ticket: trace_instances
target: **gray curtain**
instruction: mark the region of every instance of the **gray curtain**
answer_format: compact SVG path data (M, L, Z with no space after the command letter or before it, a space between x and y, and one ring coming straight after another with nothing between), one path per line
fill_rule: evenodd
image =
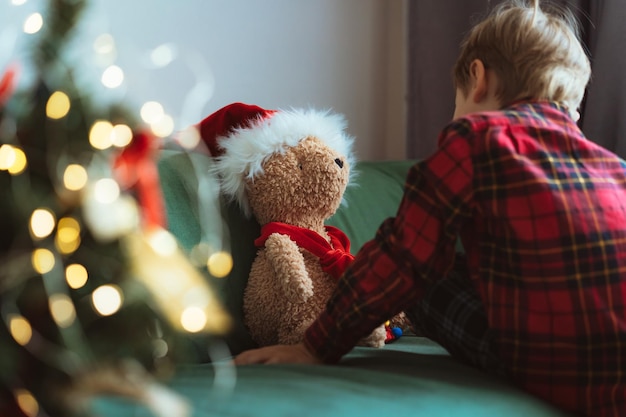
M498 1L478 0L409 0L409 29L407 147L407 156L411 158L423 158L431 154L436 148L437 135L443 126L451 119L454 108L454 90L452 84L452 67L456 59L460 42L473 23L480 19ZM581 113L580 126L589 139L626 158L626 0L561 0L556 3L565 4L575 12L581 21L583 41L590 55L593 73Z

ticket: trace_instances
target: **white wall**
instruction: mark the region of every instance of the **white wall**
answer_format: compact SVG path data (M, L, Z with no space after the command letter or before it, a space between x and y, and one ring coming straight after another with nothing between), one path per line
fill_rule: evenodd
M350 133L356 137L356 150L358 159L396 159L404 157L405 117L404 113L405 59L404 55L405 33L405 0L94 0L82 23L79 40L74 48L75 56L87 68L81 73L90 80L97 80L104 66L113 62L93 61L91 47L94 39L103 32L110 32L115 38L117 51L114 62L125 71L125 85L113 91L102 91L102 98L122 98L136 108L147 100L158 100L175 119L178 128L197 121L227 103L241 101L270 108L307 107L330 108L347 116ZM0 67L4 66L12 32L19 31L22 20L33 10L42 8L42 0L30 0L23 6L13 6L9 0L4 1L0 13L0 49L5 48L0 54ZM150 67L148 58L150 51L162 44L171 44L178 52L173 62L164 68ZM13 45L13 56L23 51L22 33Z

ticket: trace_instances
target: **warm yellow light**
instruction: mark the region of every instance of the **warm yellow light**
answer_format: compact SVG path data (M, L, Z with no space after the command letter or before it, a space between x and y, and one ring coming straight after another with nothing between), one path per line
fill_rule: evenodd
M43 16L39 13L33 13L28 17L24 23L23 27L23 31L28 34L33 34L38 32L43 26Z
M181 317L181 324L183 328L187 331L192 333L196 333L204 329L207 322L207 317L205 313L202 308L196 307L188 307L182 312Z
M46 107L46 113L49 118L54 119L60 119L66 116L70 109L71 105L69 97L65 93L60 91L57 91L52 94L48 100Z
M116 181L110 178L104 178L99 180L95 183L94 190L94 196L95 200L103 204L109 204L113 202L118 198L120 194L120 190L119 186Z
M163 229L157 229L148 236L148 242L154 251L158 254L162 256L169 256L173 255L176 251L178 246L176 241L172 234L167 231Z
M117 147L124 147L128 145L132 141L133 135L132 131L130 127L124 124L118 124L113 127L111 139L113 145Z
M7 144L3 144L0 148L0 170L8 170L15 162L16 158L16 154L13 146Z
M158 122L164 115L164 111L163 106L159 103L154 101L150 101L145 103L141 108L140 113L142 119L147 123L151 125Z
M79 246L81 241L80 234L80 225L76 219L70 217L66 217L59 220L57 229L57 233L55 241L55 245L60 252L64 254L68 254L74 252Z
M39 413L39 405L37 401L30 391L23 389L16 389L14 392L14 396L19 407L26 416L31 417L36 417Z
M119 67L115 65L110 65L103 73L101 79L102 84L106 87L111 89L119 87L123 83L124 79L124 75L123 70Z
M27 159L25 154L20 148L14 147L13 148L14 159L12 163L8 168L8 172L13 175L17 175L24 171L27 165Z
M122 294L120 288L114 285L102 285L95 290L92 294L92 302L95 309L101 316L108 316L117 312L120 308L122 304Z
M151 129L155 136L163 138L169 136L174 130L174 121L172 117L166 114L164 114L160 119L151 125Z
M56 323L61 327L69 327L74 321L76 317L76 312L72 301L69 296L62 294L52 294L49 299L49 306L51 314Z
M92 147L96 149L102 150L107 149L112 146L112 139L113 125L107 121L101 120L95 122L91 128L89 135L89 141Z
M44 208L40 208L33 211L30 220L30 229L33 236L38 239L42 239L50 235L54 229L55 225L55 217L53 213L48 209Z
M86 170L83 166L76 164L71 164L66 167L64 172L63 179L64 186L69 190L73 191L77 191L83 188L87 183L88 179L88 175Z
M34 270L41 274L44 274L52 270L55 264L55 259L54 255L50 250L41 248L33 251L31 260Z
M71 289L77 289L83 287L86 283L88 279L88 271L83 265L79 264L71 264L66 267L65 273L66 281Z
M233 266L233 262L231 254L223 251L218 252L214 253L208 258L207 265L210 274L217 278L222 278L227 276L231 271Z
M201 138L200 133L196 127L189 127L180 132L176 138L176 139L181 146L187 149L192 149L196 147L200 142Z
M28 320L23 317L19 315L14 315L9 317L9 329L12 336L18 344L24 346L29 343L32 337L32 328Z

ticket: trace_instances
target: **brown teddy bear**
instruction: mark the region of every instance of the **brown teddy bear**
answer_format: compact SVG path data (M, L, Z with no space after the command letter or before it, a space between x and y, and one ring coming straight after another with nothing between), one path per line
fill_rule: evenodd
M343 271L353 258L349 251L349 240L340 230L324 224L335 212L342 202L344 192L350 180L350 169L353 162L352 138L345 133L346 123L341 115L313 110L289 110L273 111L240 103L234 103L215 112L200 123L201 135L215 159L215 172L219 175L223 193L237 202L246 215L253 215L261 226L261 236L255 241L258 251L250 272L244 295L244 320L254 340L261 346L275 344L292 344L300 342L306 329L324 308ZM362 341L362 345L382 347L388 335L383 324Z

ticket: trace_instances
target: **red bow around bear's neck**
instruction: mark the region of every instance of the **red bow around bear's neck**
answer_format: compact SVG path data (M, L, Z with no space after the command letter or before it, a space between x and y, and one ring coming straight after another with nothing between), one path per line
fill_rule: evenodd
M354 260L354 256L349 252L350 246L350 242L347 236L338 228L331 226L324 226L330 238L330 243L322 236L312 230L279 222L270 222L261 227L261 236L255 240L254 244L258 247L263 246L268 237L273 233L277 233L289 236L297 245L320 258L320 264L323 270L328 273L336 279L340 278L343 273L350 263Z

